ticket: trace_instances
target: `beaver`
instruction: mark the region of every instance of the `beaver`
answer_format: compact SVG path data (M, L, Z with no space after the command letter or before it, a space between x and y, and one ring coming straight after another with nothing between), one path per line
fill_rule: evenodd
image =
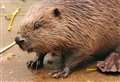
M105 52L109 52L113 53L118 54L120 55L120 4L120 0L39 0L41 1L30 8L30 9L23 19L19 26L20 27L20 31L19 31L17 36L15 39L16 42L20 47L22 49L25 51L31 52L35 52L37 53L37 57L36 61L29 62L28 65L29 66L33 67L37 65L41 68L43 65L43 60L47 53L54 53L62 57L63 62L64 66L63 65L61 71L58 71L52 74L52 76L57 77L65 77L69 75L81 62L90 56L97 54L95 53ZM110 54L105 54L108 55ZM42 63L37 63L40 62Z
M62 69L63 65L63 61L61 60L63 60L61 56L59 55L58 55L51 53L47 53L44 58L43 63L44 67L50 70L54 70L53 71L55 70Z

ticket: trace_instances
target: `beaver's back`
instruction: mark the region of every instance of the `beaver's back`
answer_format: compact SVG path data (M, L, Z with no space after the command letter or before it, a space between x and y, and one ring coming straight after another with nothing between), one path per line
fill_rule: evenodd
M70 30L68 34L72 36L75 37L70 40L73 41L74 46L75 44L75 43L81 47L87 49L92 49L93 52L94 50L98 49L116 47L119 43L120 45L120 8L120 0L58 0L62 2L60 3L59 3L62 10L62 14L65 20L64 22L67 30ZM66 32L68 31L62 30Z
M57 27L57 25L52 31L53 35L54 34L55 38L51 35L51 31L47 34L45 35L49 35L42 38L44 44L46 44L47 48L51 48L51 44L48 43L56 43L52 45L54 47L61 45L63 46L61 47L68 47L66 48L73 47L78 47L85 52L87 52L87 50L92 53L94 51L99 50L103 48L110 48L115 46L119 44L120 40L120 0L42 0L37 6L36 4L36 8L33 8L31 12L30 11L26 17L27 20L27 17L29 21L29 15L30 15L32 20L32 18L35 19L30 21L32 21L36 20L35 17L38 18L39 14L37 13L47 12L48 14L48 9L52 7L53 8L58 8L61 13L62 20L61 18L59 22L57 19L57 24L58 22L60 26ZM51 20L55 22L52 23L56 23L56 18L55 20ZM44 45L42 45L42 50L44 47ZM40 16L42 15L43 17L42 13ZM46 20L48 20L47 18ZM41 34L40 36L42 36ZM52 39L56 39L54 40ZM50 46L48 46L49 44Z

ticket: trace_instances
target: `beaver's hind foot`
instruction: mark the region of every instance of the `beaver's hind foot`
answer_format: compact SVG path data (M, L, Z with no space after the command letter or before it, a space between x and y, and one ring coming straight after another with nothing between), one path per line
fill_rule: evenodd
M109 56L104 60L106 61L99 61L97 64L98 69L102 72L119 72L120 74L120 54L119 54L115 52L114 52L109 55L111 56Z

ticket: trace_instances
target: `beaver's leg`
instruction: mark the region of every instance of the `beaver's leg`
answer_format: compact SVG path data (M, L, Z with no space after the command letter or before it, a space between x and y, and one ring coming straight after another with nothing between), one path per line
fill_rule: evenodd
M74 53L69 55L69 58L66 58L64 64L64 66L62 70L54 71L56 72L52 74L52 77L57 78L63 78L67 77L78 65L88 56L82 55L79 54L81 53L75 53L77 52Z
M55 53L51 52L50 52L46 54L43 61L44 67L50 70L53 70L53 72L56 70L58 70L62 68L63 66L63 60L60 52Z
M63 59L61 51L54 51L47 53L44 58L43 63L45 68L46 66L47 70L48 68L50 72L48 74L52 76L57 73L62 71L62 69L64 66L64 59Z
M35 55L37 55L35 59L33 60L28 61L27 64L28 69L35 70L37 70L43 67L43 63L44 55L46 54L42 54L38 53Z
M99 61L97 64L98 69L99 69L103 72L120 72L120 45L114 52L110 53L110 55L104 60L106 61Z

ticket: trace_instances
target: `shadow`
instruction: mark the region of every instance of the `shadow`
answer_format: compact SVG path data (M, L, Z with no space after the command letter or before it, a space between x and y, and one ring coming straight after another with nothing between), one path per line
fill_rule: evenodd
M119 76L120 74L119 72L102 72L102 71L98 69L97 72L98 72L105 75L114 76Z
M97 61L104 61L106 57L108 57L112 50L110 51L105 51L107 52L103 51L105 52L96 53L95 55L91 55L79 64L80 65L76 67L75 72L76 70L85 69L89 66L95 65L97 64ZM102 74L112 76L119 76L120 74L120 72L103 72L99 69L97 67L96 65L96 68L97 70L96 71Z

